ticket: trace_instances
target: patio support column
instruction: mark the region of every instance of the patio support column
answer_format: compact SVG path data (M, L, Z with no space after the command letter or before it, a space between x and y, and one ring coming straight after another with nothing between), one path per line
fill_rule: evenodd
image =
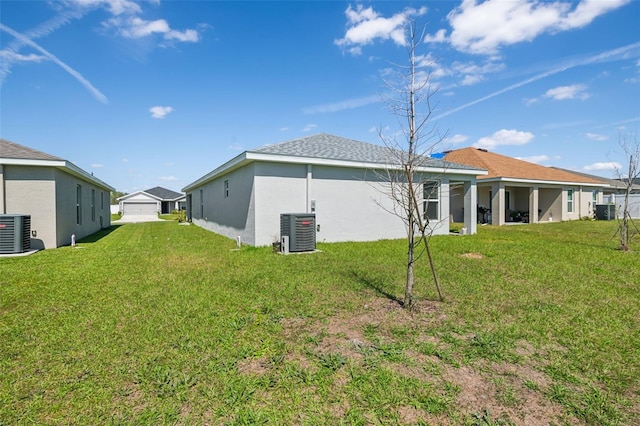
M493 197L491 201L491 208L492 212L491 219L491 224L501 226L505 224L505 186L503 182L499 182L492 185L492 189Z
M468 181L464 183L464 224L468 234L475 234L477 231L477 188L475 179L472 181Z
M538 186L532 186L529 190L529 223L539 223L539 217L538 212L539 208L538 197Z

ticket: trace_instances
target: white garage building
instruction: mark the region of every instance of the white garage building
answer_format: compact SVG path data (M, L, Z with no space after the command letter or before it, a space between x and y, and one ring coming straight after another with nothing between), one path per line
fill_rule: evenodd
M133 215L146 215L167 214L174 210L179 210L184 208L186 196L183 194L160 187L155 187L147 190L135 192L118 198L119 206L119 210L124 215L132 216Z

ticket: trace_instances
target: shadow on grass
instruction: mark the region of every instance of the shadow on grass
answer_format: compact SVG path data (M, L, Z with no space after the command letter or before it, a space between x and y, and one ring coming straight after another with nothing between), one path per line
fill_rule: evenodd
M113 232L122 225L111 225L110 227L101 229L101 230L94 233L78 241L78 243L82 243L85 244L98 242L101 239Z
M397 303L401 306L403 306L403 300L385 290L383 285L381 282L370 279L355 271L350 272L351 277L364 286L375 291L379 295Z

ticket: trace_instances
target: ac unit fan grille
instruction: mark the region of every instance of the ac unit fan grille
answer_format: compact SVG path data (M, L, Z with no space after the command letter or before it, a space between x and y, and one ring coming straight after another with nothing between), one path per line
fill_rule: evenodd
M289 241L288 251L294 252L315 251L316 245L315 214L281 214L281 236L287 236Z
M0 254L24 253L30 250L30 244L31 240L30 235L30 216L26 215L0 215Z

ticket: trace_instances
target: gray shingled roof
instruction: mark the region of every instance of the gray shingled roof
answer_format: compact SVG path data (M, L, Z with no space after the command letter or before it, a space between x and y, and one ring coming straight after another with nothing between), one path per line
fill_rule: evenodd
M392 150L387 146L377 145L324 133L318 134L271 145L267 145L249 152L288 156L314 158L332 160L351 161L382 164L388 164L393 163ZM429 167L470 170L476 168L432 158L425 157L422 166Z
M179 193L159 186L144 191L142 191L146 193L154 196L159 198L163 200L174 200L185 196L181 193Z
M0 158L22 159L35 160L47 160L64 161L63 159L40 151L17 144L4 139L0 139Z

